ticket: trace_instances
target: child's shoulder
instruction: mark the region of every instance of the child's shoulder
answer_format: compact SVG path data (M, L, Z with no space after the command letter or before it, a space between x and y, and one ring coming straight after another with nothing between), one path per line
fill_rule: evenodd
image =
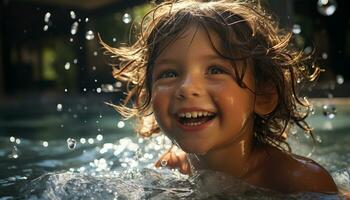
M337 193L337 188L330 174L320 165L311 159L299 156L293 154L289 154L278 149L273 147L268 147L267 149L268 163L265 164L264 174L269 176L271 181L270 180L270 185L281 191L292 192L310 192L333 193Z

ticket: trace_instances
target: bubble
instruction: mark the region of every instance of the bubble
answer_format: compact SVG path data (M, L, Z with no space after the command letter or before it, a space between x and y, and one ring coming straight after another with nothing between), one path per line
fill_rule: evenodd
M130 23L132 19L131 15L127 13L125 13L122 17L122 21L126 24Z
M17 159L18 157L18 150L16 146L13 146L13 148L11 154L7 157Z
M95 71L96 70L96 66L92 66L92 70Z
M115 38L113 38L112 41L115 42L118 40Z
M85 37L87 40L91 40L94 39L94 32L92 30L88 30L85 35Z
M72 42L75 40L72 38L70 38L69 41Z
M71 138L68 138L67 141L67 145L70 150L71 150L75 149L76 145L76 143L75 139Z
M83 91L86 92L88 90L85 88L83 88Z
M101 93L102 89L101 88L97 88L96 91L97 93Z
M119 129L120 128L123 128L125 126L125 122L121 121L119 121L117 125Z
M63 106L61 105L63 104L57 104L56 108L57 106L57 111L60 111L58 112L62 111Z
M322 141L321 137L317 135L315 138L315 139L318 143L322 143Z
M96 137L97 140L100 141L104 138L103 137L101 134L98 134Z
M71 27L71 34L74 35L77 33L79 24L77 23L79 22L74 22Z
M44 17L44 22L48 23L50 21L51 13L49 12L47 12Z
M68 89L64 89L64 92L68 92Z
M64 67L67 71L68 70L70 69L70 64L71 63L67 62Z
M326 16L330 16L334 14L337 8L337 2L334 0L318 0L317 5L317 9L320 14Z
M294 24L293 27L292 32L295 34L300 34L301 32L301 26L298 24Z
M167 164L167 160L161 160L161 161L160 165L164 167L167 166L168 162Z
M97 56L98 54L97 50L96 52L95 50L93 53L94 56Z
M336 78L336 82L340 85L344 83L344 79L342 75L337 75Z
M335 118L336 112L336 107L333 105L324 105L322 106L323 114L323 115L330 119L331 119Z
M47 141L43 141L42 145L45 147L48 147L48 142Z
M100 114L99 117L100 118L104 117Z
M85 18L85 22L88 22L89 20L89 18Z
M73 62L75 64L79 63L78 62L78 59L74 59Z
M15 137L11 136L10 139L11 142L15 142Z
M74 11L70 11L70 17L73 19L77 18L76 17L76 15Z
M94 81L96 84L98 82L96 78Z
M47 31L48 29L48 25L46 25L43 27L43 31Z

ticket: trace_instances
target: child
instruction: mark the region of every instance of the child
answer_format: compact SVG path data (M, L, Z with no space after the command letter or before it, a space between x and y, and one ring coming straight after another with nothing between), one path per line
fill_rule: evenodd
M324 168L312 160L292 154L286 139L289 127L296 125L312 136L311 129L305 120L307 116L309 105L306 100L298 97L298 93L304 83L311 82L318 76L320 69L315 67L310 68L307 64L308 57L290 47L291 35L280 30L267 13L258 5L244 0L199 1L191 0L173 2L165 2L152 9L142 20L140 34L136 42L130 47L113 48L101 42L110 53L118 59L118 65L114 67L114 77L128 83L128 95L123 105L114 107L125 117L135 117L138 121L137 133L145 137L161 131L185 152L177 154L170 151L161 157L156 166L165 165L171 168L179 168L181 172L191 174L190 163L197 169L209 169L223 172L241 179L253 185L283 192L316 192L336 194L338 190L332 178Z

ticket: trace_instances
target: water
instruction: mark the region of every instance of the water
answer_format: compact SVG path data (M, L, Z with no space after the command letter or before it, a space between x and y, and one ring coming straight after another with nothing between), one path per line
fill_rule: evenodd
M201 171L192 177L181 174L175 170L161 169L154 169L153 164L157 159L172 144L165 137L160 135L148 139L138 138L133 134L129 121L121 120L114 110L103 103L108 100L99 97L89 97L69 101L55 97L52 101L45 100L37 100L19 104L11 103L0 107L0 199L143 199L301 199L339 199L339 197L321 194L307 193L287 195L276 192L253 187L233 178L217 172L207 171ZM337 115L331 119L323 114L323 103L318 103L314 105L315 114L308 119L313 125L320 141L313 151L310 138L306 138L298 134L291 134L291 143L297 154L308 155L321 164L330 172L341 190L350 192L350 175L349 171L350 155L349 146L350 140L349 129L350 107L332 103L337 109Z

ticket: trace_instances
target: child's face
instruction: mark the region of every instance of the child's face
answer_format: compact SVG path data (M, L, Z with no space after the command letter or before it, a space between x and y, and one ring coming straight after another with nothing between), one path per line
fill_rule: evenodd
M206 153L219 147L230 145L236 145L237 142L252 137L253 124L254 94L247 89L242 88L235 82L234 77L233 68L230 62L219 56L212 47L211 43L207 35L203 29L199 28L197 32L195 26L189 26L181 37L173 43L156 59L154 68L152 74L153 79L152 86L152 104L155 116L158 123L163 132L178 143L183 150L190 153ZM248 67L243 80L250 89L254 90L253 78L250 67ZM220 44L219 38L214 32L210 32L212 40L217 49ZM236 62L237 68L241 68L242 63Z

